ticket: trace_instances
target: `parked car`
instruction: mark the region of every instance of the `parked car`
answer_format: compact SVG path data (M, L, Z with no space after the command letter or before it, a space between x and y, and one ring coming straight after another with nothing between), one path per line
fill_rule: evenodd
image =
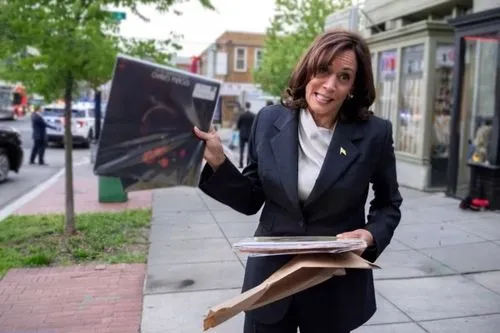
M0 183L6 180L10 171L18 173L21 167L23 159L23 153L21 137L19 132L15 129L11 127L7 126L0 126Z
M72 121L71 127L73 142L75 144L83 144L88 147L93 139L95 131L95 124L94 105L91 103L76 103L72 105ZM55 129L47 128L47 137L49 142L64 144L64 104L53 104L42 107L42 116L47 123L57 128Z

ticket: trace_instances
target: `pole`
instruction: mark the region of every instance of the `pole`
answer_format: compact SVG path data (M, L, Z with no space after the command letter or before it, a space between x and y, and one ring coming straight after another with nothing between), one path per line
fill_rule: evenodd
M96 88L94 97L95 109L95 129L94 138L97 142L98 141L100 137L101 125L102 112L101 111L101 91L97 89Z

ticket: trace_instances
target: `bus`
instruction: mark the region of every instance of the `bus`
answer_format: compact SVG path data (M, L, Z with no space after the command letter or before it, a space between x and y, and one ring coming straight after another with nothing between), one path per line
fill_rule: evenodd
M18 84L14 85L0 82L0 119L10 119L14 120L25 115L28 109L28 97L25 90L23 86Z

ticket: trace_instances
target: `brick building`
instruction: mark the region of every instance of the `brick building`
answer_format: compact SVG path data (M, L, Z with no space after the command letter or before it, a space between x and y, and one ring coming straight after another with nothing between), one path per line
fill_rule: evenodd
M199 73L204 76L213 77L224 82L221 89L220 112L214 120L221 123L223 127L230 127L233 123L245 100L253 99L252 100L252 111L256 112L265 101L263 95L254 83L253 76L254 70L258 67L262 57L262 50L265 39L265 34L230 31L226 31L221 35L200 54ZM256 99L250 96L261 96Z

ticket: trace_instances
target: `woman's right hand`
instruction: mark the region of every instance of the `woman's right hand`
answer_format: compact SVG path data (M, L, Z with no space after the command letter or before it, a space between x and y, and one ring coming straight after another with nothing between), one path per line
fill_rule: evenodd
M205 141L206 145L204 153L204 157L207 162L214 171L221 165L222 165L226 158L221 140L217 133L212 127L209 132L202 131L196 127L194 127L194 132L196 136L200 139Z

